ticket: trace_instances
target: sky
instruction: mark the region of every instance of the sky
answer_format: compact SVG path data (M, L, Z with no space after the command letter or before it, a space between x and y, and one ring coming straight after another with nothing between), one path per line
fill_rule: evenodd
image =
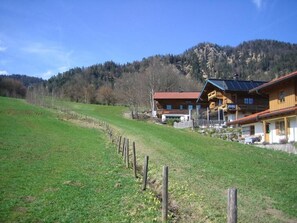
M170 54L177 55L202 42L209 42L221 45L237 46L244 41L259 39L268 39L282 41L297 44L297 0L291 0L0 0L0 74L23 74L39 77L46 79L75 67L89 66L110 61L120 64L141 60L148 56Z

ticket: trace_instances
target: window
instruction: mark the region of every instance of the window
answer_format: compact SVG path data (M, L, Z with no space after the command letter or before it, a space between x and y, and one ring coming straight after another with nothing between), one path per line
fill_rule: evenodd
M243 127L242 128L242 135L249 135L250 133L250 127L249 126L245 126Z
M266 130L266 132L264 133L269 134L270 132L270 125L268 124L266 124L266 128L265 126Z
M253 125L251 126L250 127L250 135L254 135L255 133L255 126Z
M182 104L181 106L180 104L179 109L182 110L184 109Z
M244 104L253 104L254 102L253 98L244 98Z
M166 109L168 110L172 110L172 105L166 105Z
M285 102L285 90L284 92L283 90L279 92L278 99L279 103L281 103Z
M283 120L279 120L281 121L276 121L276 134L279 135L284 135L286 134L285 125L285 121ZM291 121L287 120L287 128L290 128L290 122Z
M188 105L188 109L191 110L193 109L193 105Z
M276 131L277 135L285 135L285 122L283 121L277 121L276 124Z
M224 100L220 99L219 98L218 103L219 106L222 105L223 101Z

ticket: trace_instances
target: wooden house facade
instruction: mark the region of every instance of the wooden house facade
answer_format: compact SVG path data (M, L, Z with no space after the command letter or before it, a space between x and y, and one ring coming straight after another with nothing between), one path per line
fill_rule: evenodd
M297 71L276 79L250 90L250 93L256 93L262 95L267 95L269 98L269 107L266 111L242 118L227 124L231 125L238 124L242 126L243 131L246 136L260 136L262 142L272 143L293 142L297 142Z
M208 115L215 114L214 117L222 118L225 121L232 121L245 116L258 112L262 111L268 108L268 97L256 94L249 94L249 90L259 86L265 83L261 81L251 81L233 80L229 80L209 79L205 84L203 89L197 101L198 104L203 106L207 105L208 110L207 111Z
M201 92L155 92L154 97L155 106L155 110L156 116L162 119L162 121L166 121L166 119L171 118L181 118L187 121L190 117L189 111L196 109L196 101L200 93Z

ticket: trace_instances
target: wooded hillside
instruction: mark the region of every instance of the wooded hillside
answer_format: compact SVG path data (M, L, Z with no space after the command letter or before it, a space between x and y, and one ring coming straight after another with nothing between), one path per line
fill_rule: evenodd
M270 80L284 74L297 70L297 44L293 44L269 40L257 40L245 42L236 47L222 46L210 43L202 43L188 50L179 57L181 59L177 62L177 66L185 73L198 80L202 81L207 78L232 78L236 72L242 80Z
M242 80L263 80L267 81L280 76L297 70L297 44L293 44L271 40L256 40L244 42L236 47L226 46L221 46L211 43L201 43L187 50L183 53L179 55L157 55L142 59L142 61L136 61L124 64L117 64L112 61L108 61L102 64L97 64L87 67L77 67L56 75L52 77L46 82L39 78L30 79L30 77L23 75L13 75L5 77L20 81L26 87L30 86L34 83L44 83L33 89L37 96L49 94L55 97L70 99L72 101L88 103L115 104L122 104L129 105L133 110L137 111L139 106L143 106L148 107L152 105L152 96L155 91L200 91L207 78L232 79L235 74ZM16 95L10 90L6 90L4 95Z
M126 104L132 104L137 100L148 105L151 101L148 101L154 91L178 91L199 90L203 86L203 82L208 78L231 79L236 74L243 80L264 80L268 81L284 74L297 70L297 44L293 44L269 40L256 40L243 43L235 47L225 46L209 43L201 43L187 50L183 53L179 55L157 55L138 61L121 65L110 61L100 64L93 65L88 67L74 68L62 73L56 75L49 79L47 85L49 92L57 96L70 99L74 101L89 103L98 103L113 104L117 101ZM133 99L127 97L135 94Z

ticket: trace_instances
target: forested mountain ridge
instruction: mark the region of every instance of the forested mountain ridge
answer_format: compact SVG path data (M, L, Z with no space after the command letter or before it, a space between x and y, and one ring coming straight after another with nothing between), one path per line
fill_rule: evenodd
M242 43L235 47L225 46L221 46L211 43L201 43L187 50L183 53L179 55L159 55L145 58L141 61L120 65L110 61L103 64L99 64L84 68L75 68L53 77L48 81L51 83L59 80L63 84L71 79L78 73L84 73L86 78L90 81L97 78L97 84L108 81L111 82L116 78L121 77L123 73L142 72L148 67L152 59L156 57L160 59L165 64L172 64L185 75L201 82L208 78L232 78L235 73L239 75L240 79L249 80L254 79L269 80L287 73L297 70L297 44L293 44L271 40L255 40Z
M6 96L11 97L24 98L26 95L27 89L28 87L32 87L39 84L44 82L45 81L40 78L34 77L32 77L25 75L14 74L12 75L0 75L0 96Z
M26 87L27 87L37 84L43 83L45 81L41 78L35 77L25 75L17 74L13 74L11 75L0 75L0 79L7 79L7 78L19 81Z
M141 101L151 98L154 91L200 90L205 80L209 78L228 79L232 79L236 73L241 80L263 80L267 81L291 72L297 70L297 44L288 43L271 40L255 40L244 42L235 47L227 46L221 46L211 43L201 43L187 50L183 53L178 55L158 55L145 58L141 61L136 61L122 65L109 61L102 64L98 64L87 67L73 68L50 78L47 83L47 88L51 93L64 98L68 98L74 101L79 101L87 103L111 103L117 99L117 101L127 100L122 103L134 103L136 99L125 99L132 94L132 92L124 98L120 98L128 91L131 91L133 83L143 87L140 89L134 89L136 95L143 91L143 97L136 100ZM102 99L102 95L109 95L114 94L109 100ZM122 92L117 92L120 88Z
M270 40L255 40L253 41L244 42L236 47L224 46L223 47L212 43L201 43L178 56L179 60L177 64L178 68L188 75L201 81L207 78L232 78L235 73L239 75L240 79L249 80L269 80L287 73L297 70L297 44L293 44Z

